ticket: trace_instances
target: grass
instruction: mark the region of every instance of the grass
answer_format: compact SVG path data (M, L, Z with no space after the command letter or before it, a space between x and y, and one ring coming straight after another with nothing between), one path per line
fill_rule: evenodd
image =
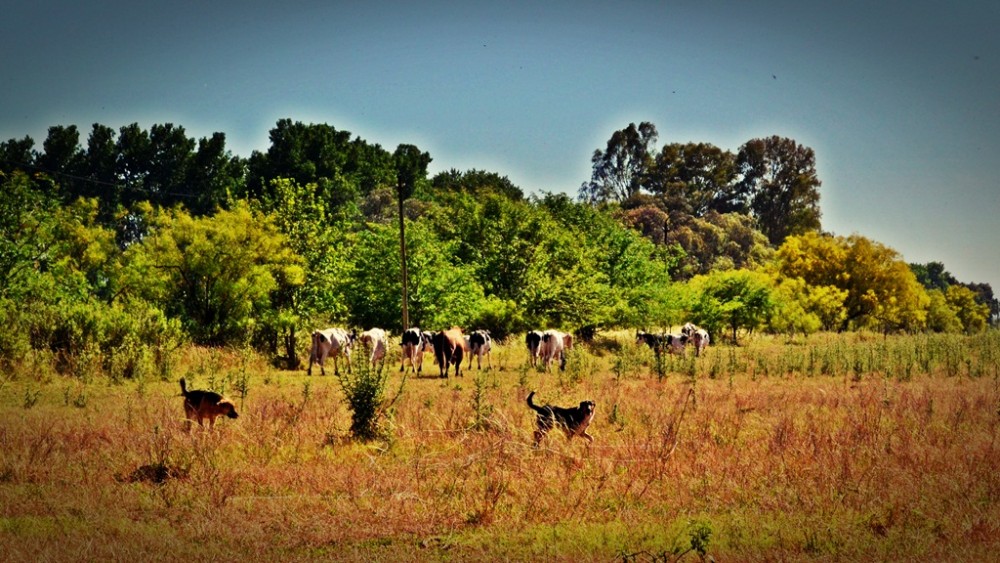
M351 417L336 378L277 371L244 351L188 350L167 379L121 380L96 374L83 378L57 375L33 363L0 376L0 560L136 560L436 560L677 561L711 556L717 561L824 560L993 560L1000 547L1000 355L1000 337L994 332L974 337L926 336L820 335L795 343L760 337L741 347L714 346L700 359L667 357L662 378L647 350L633 348L624 332L616 344L601 343L569 360L567 372L547 374L522 367L527 360L519 343L496 346L493 372L468 371L463 378L409 377L387 420L388 438L364 444L350 440ZM589 398L598 402L594 446L552 433L537 451L531 447L533 416L523 401L532 388L541 401L568 406ZM214 431L183 432L178 380L183 375L194 388L215 388L235 399L241 418L220 420ZM388 386L394 390L401 380L394 370Z

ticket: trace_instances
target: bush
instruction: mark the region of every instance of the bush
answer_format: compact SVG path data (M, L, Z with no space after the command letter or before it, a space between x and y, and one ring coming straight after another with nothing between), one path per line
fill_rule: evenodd
M385 359L373 365L368 361L370 350L367 345L360 345L350 359L350 370L342 370L337 378L345 397L348 407L351 412L351 433L354 438L363 441L370 441L387 436L383 426L390 408L401 395L405 374L395 397L387 399L387 385L391 370L385 369Z

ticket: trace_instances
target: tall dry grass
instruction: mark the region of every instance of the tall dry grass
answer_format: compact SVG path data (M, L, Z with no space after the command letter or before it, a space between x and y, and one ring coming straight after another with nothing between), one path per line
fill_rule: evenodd
M349 440L351 417L335 378L276 371L252 354L190 349L167 379L117 382L103 376L72 380L41 369L8 373L0 381L0 559L13 561L64 560L305 560L318 558L380 560L573 560L673 561L710 556L719 561L819 560L989 560L1000 547L1000 455L997 438L1000 409L1000 341L995 332L975 337L821 335L796 344L759 337L741 348L715 346L701 359L669 357L658 370L650 353L618 334L574 351L565 372L544 374L528 367L520 343L496 346L493 371L467 370L463 379L409 378L390 415L387 440L362 444ZM589 398L598 403L593 446L552 433L538 450L531 447L534 416L523 401L532 388L539 400L567 406ZM219 422L214 430L183 431L178 379L183 375L192 387L215 388L235 399L241 418Z

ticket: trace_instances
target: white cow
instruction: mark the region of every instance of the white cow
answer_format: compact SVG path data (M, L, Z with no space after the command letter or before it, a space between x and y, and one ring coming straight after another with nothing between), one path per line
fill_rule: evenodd
M321 369L321 374L325 376L324 360L332 354L335 368L335 374L339 374L338 357L341 353L348 359L348 372L350 372L350 356L351 346L356 336L356 331L348 332L342 328L326 328L328 329L314 331L312 335L312 343L307 374L311 376L313 363L318 362Z
M566 362L565 354L566 350L572 349L572 335L553 330L548 330L543 333L539 349L539 354L543 362L546 372L551 371L551 362L557 358L560 360L560 369L564 371Z
M700 353L709 345L710 341L709 333L705 330L689 322L684 325L681 330L683 335L687 336L694 346L696 356L700 356Z
M368 348L369 352L369 361L372 366L377 362L385 357L387 349L388 343L386 334L384 330L380 328L372 328L361 333L358 338L362 344Z

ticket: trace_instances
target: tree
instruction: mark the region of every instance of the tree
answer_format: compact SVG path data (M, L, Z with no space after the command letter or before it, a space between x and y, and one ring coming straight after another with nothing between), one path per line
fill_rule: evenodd
M116 182L120 187L121 203L127 206L139 201L149 199L149 195L146 191L146 182L153 154L153 149L148 132L139 127L137 122L120 128L116 146Z
M703 217L710 209L721 213L736 212L746 212L746 205L737 195L735 181L735 158L732 153L706 143L692 143L682 144L675 143L664 146L657 156L650 172L646 187L650 192L663 196L667 209L676 210L695 217Z
M19 170L8 174L0 173L0 298L10 298L16 301L29 292L28 278L32 277L38 268L44 268L51 259L49 252L52 244L47 232L55 201L35 189L28 174Z
M109 223L122 200L122 196L116 177L116 164L118 152L115 131L109 127L94 123L87 141L87 147L83 158L85 162L82 166L82 174L87 180L75 183L67 194L68 199L97 197L100 202L100 216L103 222Z
M453 325L463 326L475 318L484 299L484 293L469 265L451 263L455 242L439 240L424 222L414 222L406 231L407 240L405 245L409 252L409 313L416 326L433 329L447 328ZM400 246L393 228L387 225L375 224L358 234L358 242L351 250L352 266L342 280L340 288L349 306L348 320L354 325L369 327L375 326L394 331L401 331L402 286L396 282L401 274Z
M299 285L305 282L302 261L287 245L287 240L268 217L252 212L244 202L229 210L221 210L211 217L195 218L182 209L155 211L148 205L145 212L151 215L151 230L148 236L129 247L126 253L126 270L123 276L123 290L157 304L170 316L180 319L186 331L196 343L210 345L229 345L247 343L253 335L259 319L267 316L272 306L271 297L281 284Z
M352 262L351 256L355 238L348 223L329 218L327 204L319 199L316 184L300 185L289 179L275 179L265 197L253 203L254 207L271 218L278 230L287 237L290 248L305 261L306 283L299 285L282 284L272 295L274 316L269 323L270 332L264 335L267 348L277 352L279 339L283 348L285 364L292 370L299 366L297 332L309 323L343 323L348 320L349 308L342 290L343 281L349 273Z
M737 342L738 330L742 329L752 331L764 325L769 318L775 306L771 277L764 273L747 270L730 270L732 271L715 272L692 279L690 283L695 294L691 306L691 313L695 322L716 334L724 327L730 329L733 343Z
M21 139L11 139L0 144L0 170L9 174L16 170L27 172L33 169L35 161L35 156L33 148L35 143L33 139L28 135Z
M453 168L447 171L439 173L432 178L431 184L434 189L440 191L466 192L475 195L484 195L490 193L501 195L513 200L522 200L524 196L522 190L513 184L507 176L502 176L498 174L474 169L463 172Z
M935 288L927 291L929 299L927 318L927 328L932 331L937 332L961 332L963 329L963 325L956 312L949 304L946 299L944 291Z
M301 185L316 184L322 192L321 199L329 203L329 215L334 216L345 206L354 202L361 195L366 195L377 188L394 184L396 171L393 156L378 145L370 145L360 139L351 140L351 132L338 130L329 124L306 124L282 118L270 132L271 145L265 153L254 151L249 158L246 194L250 197L261 197L270 187L269 182L277 177L291 179Z
M623 202L640 192L652 163L652 150L658 136L656 128L652 123L642 122L638 127L633 123L623 130L616 131L608 141L605 151L596 150L592 157L593 172L591 181L583 184L580 189L580 199L592 203Z
M951 285L944 291L945 299L949 307L953 310L960 321L963 330L970 334L984 331L988 323L990 311L988 306L979 302L977 293L962 285Z
M918 264L912 263L908 265L914 273L918 281L927 289L938 289L944 291L950 286L959 283L957 279L950 273L945 268L944 264L940 262L930 262L926 264Z
M45 173L51 176L60 186L63 193L76 191L71 187L79 181L79 176L82 171L83 155L79 142L79 133L76 127L72 125L68 127L56 126L48 128L48 135L43 144L43 153L39 155L36 162L39 168Z
M846 316L844 305L848 292L833 286L811 286L801 278L786 278L778 277L776 289L776 309L770 320L770 325L773 331L791 334L798 332L807 335L818 330L835 330L840 327Z
M225 147L225 134L217 132L210 137L199 139L197 149L191 158L186 179L187 191L190 195L185 204L194 215L207 215L226 202L228 198L242 191L246 172L246 164L243 159L232 155Z
M874 328L885 331L900 330L917 330L924 327L929 297L907 264L902 261L897 251L859 235L845 238L821 235L812 231L803 235L788 237L776 253L778 273L784 277L800 277L812 286L833 286L848 293L844 303L846 313L841 328Z
M789 236L820 229L819 188L821 184L815 169L815 156L812 149L801 145L791 139L773 136L766 139L753 139L742 146L736 160L737 171L741 178L737 186L737 193L748 201L759 228L768 238L773 245L779 245Z

